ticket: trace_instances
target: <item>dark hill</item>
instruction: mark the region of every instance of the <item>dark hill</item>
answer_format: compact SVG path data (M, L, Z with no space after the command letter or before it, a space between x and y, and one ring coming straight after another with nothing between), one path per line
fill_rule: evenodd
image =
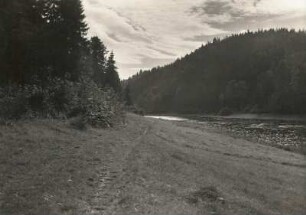
M306 114L306 32L283 29L252 32L237 35L233 35L222 40L216 39L211 42L169 65L138 73L127 81L133 102L148 112L161 113L194 113L203 112L207 113L223 111L246 112L260 112L296 114Z

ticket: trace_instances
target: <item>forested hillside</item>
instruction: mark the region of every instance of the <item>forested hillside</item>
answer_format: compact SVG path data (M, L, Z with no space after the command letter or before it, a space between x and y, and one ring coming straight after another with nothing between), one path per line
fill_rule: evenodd
M231 36L221 40L217 38L182 58L167 66L154 68L149 71L141 71L126 82L132 99L135 104L148 112L163 113L196 113L200 112L207 113L245 112L268 113L306 114L306 32L283 29L272 30L251 32Z
M109 120L112 116L117 114L115 104L119 102L117 98L121 90L120 80L118 75L113 52L109 52L101 40L95 36L90 39L87 35L88 27L85 21L85 17L81 0L0 0L0 114L0 118L13 119L39 117L55 117L62 116L69 117L81 115L90 120L94 120L109 124Z

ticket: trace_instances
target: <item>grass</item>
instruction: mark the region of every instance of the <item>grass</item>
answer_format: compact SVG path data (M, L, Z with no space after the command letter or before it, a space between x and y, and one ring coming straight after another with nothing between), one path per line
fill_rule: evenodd
M60 121L42 120L31 122L19 122L15 124L0 126L0 171L1 175L0 180L0 206L0 213L15 214L48 214L50 213L59 214L63 213L68 214L78 211L84 211L88 206L89 201L97 183L97 169L104 165L101 157L97 153L103 154L103 145L100 136L102 134L93 129L87 131L74 129L68 122ZM90 178L91 183L87 183Z

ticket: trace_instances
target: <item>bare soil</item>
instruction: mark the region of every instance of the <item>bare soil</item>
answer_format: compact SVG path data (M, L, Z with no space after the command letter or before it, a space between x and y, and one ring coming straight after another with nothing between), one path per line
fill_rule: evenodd
M191 122L179 123L147 118L129 114L127 120L127 124L116 128L77 130L71 127L68 122L47 120L31 122L21 122L11 125L0 125L0 214L5 215L98 214L116 215L137 214L169 214L173 215L184 214L222 214L226 215L271 214L301 215L306 213L306 161L303 155L233 137L196 126Z

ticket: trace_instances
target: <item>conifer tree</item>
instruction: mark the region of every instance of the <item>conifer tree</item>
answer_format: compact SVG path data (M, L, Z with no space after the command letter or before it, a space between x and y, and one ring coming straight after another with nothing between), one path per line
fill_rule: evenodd
M115 66L114 54L115 53L111 52L107 62L106 69L106 86L108 86L112 88L117 92L120 92L121 90L120 79L118 74L116 64Z
M37 0L30 0L26 1L18 0L2 0L0 3L0 23L1 39L3 42L0 48L0 57L1 55L0 64L1 71L0 77L5 80L0 81L3 83L8 83L23 84L25 81L31 68L35 66L35 63L29 63L28 61L34 53L32 51L30 47L33 40L42 21Z
M101 40L98 37L94 36L96 37L92 37L90 43L90 49L91 61L93 73L93 77L98 86L103 87L105 84L105 80L106 60L106 55L107 51L105 46Z
M46 0L46 14L45 18L46 22L46 36L45 40L47 43L47 49L50 52L47 56L53 76L64 78L67 77L72 80L76 80L79 78L82 67L80 64L81 60L81 51L85 43L85 36L87 32L87 26L84 20L85 18L84 11L80 0Z

